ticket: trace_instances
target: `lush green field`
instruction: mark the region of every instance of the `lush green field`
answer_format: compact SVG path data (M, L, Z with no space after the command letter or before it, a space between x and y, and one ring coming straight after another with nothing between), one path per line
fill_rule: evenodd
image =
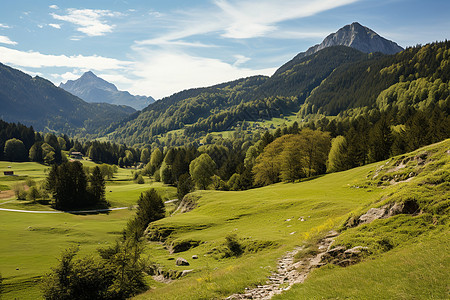
M336 240L337 244L371 246L373 254L358 264L346 268L328 266L313 271L304 284L296 286L276 299L393 299L448 299L450 261L447 254L449 250L448 203L450 157L447 153L450 145L450 140L390 160L293 184L281 183L257 189L236 192L198 191L190 195L197 202L197 208L187 213L174 215L152 223L150 233L172 232L164 244L150 241L145 249L151 260L166 270L193 270L189 275L167 284L156 282L147 277L151 290L135 298L140 299L218 299L265 282L268 275L275 269L278 258L295 247L332 229L340 228L351 215L358 216L372 207L379 207L387 203L415 199L420 206L420 215L400 215L366 225L346 229ZM97 247L112 243L133 212L128 209L107 214L87 215L57 214L33 214L9 212L0 212L1 239L0 250L0 271L5 279L5 298L35 299L40 296L36 281L55 264L61 251L71 245L80 245L82 255L95 253ZM131 170L120 169L113 181L107 183L107 199L116 207L133 205L142 190L152 187L158 188L166 200L174 198L175 189L149 180L142 186L131 181ZM225 258L225 236L234 233L245 252L240 256ZM187 241L199 245L186 251L170 254L170 245L179 245ZM374 248L381 239L390 243L391 250L378 250ZM39 165L23 164L20 172L31 175L31 168L45 168ZM177 267L174 260L181 256L190 262L189 266ZM18 206L17 200L0 207ZM43 177L39 171L33 171L33 178ZM426 151L425 163L418 159ZM413 173L414 177L406 181L405 176ZM191 259L196 254L198 259Z
M120 168L111 180L106 181L106 198L112 207L117 207L132 206L136 203L140 193L151 188L155 188L163 198L164 200L168 200L176 198L176 188L168 186L158 182L153 182L150 178L145 178L145 184L138 184L132 181L132 173L137 170ZM37 182L45 180L50 167L32 162L17 163L0 161L0 190L6 190L11 189L18 184L24 184L26 179L29 178ZM11 199L2 199L0 202L1 208L41 210L47 210L51 209L47 206L36 204L32 204L27 201L11 201ZM86 160L81 160L84 166L89 167L97 166L94 162ZM3 171L12 170L16 176L3 176ZM9 203L1 205L5 202Z
M113 243L119 236L129 218L134 214L133 210L125 209L108 213L83 215L79 215L63 213L53 214L42 214L0 211L0 273L4 279L4 299L40 299L40 291L38 283L40 277L56 264L62 250L79 244L81 256L95 253L97 248ZM112 207L126 207L135 205L140 193L152 187L157 189L165 201L175 198L176 188L167 186L157 182L152 182L146 177L146 184L137 184L132 181L132 169L119 169L112 180L107 181L106 192L107 199ZM20 163L4 162L0 161L0 185L4 186L3 190L8 190L19 184L24 184L26 179L30 178L37 182L44 180L46 176L48 167L40 164L30 162ZM37 211L52 210L48 205L34 204L27 201L16 200L14 198L0 200L0 207L5 208ZM3 176L3 170L13 170L16 176ZM96 166L92 161L82 160L83 165L90 167Z
M35 299L39 294L39 290L34 281L56 264L62 250L72 246L79 245L81 254L94 253L98 247L111 244L120 234L127 220L134 212L129 210L120 210L108 214L86 215L60 214L37 214L0 211L0 225L2 229L0 233L0 271L4 279L5 291L4 299L13 299L18 296L22 299Z

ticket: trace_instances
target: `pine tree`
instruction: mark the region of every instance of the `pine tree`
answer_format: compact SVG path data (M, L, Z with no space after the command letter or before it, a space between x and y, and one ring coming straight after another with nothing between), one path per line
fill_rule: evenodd
M95 166L93 170L92 174L90 177L90 181L89 192L92 198L92 202L97 204L104 203L106 202L105 193L105 181L101 171L99 167Z

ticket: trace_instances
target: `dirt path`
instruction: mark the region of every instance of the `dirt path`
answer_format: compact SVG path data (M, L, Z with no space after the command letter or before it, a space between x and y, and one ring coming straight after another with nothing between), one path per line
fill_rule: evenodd
M0 191L0 200L7 199L11 198L15 196L15 194L13 190L8 190L4 191Z
M247 288L244 294L234 294L226 298L230 300L239 299L269 299L276 295L288 290L296 283L303 283L307 276L311 271L313 269L321 266L321 260L323 255L330 247L338 233L334 231L330 231L318 244L319 252L316 256L304 259L295 263L294 256L304 247L298 247L289 252L278 261L277 272L272 273L268 278L268 280L265 285L258 286L254 288ZM300 273L297 269L301 269Z

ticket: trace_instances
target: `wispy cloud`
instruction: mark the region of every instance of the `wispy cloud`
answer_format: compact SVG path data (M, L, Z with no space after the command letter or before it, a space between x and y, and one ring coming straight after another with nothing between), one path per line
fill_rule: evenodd
M67 15L60 15L55 13L51 13L52 17L57 20L64 21L71 23L77 26L77 31L81 32L89 36L101 36L111 32L115 26L106 23L106 18L117 17L122 15L121 13L108 10L80 9L75 9L71 8L67 10Z
M55 9L59 9L60 8L56 5L50 5L49 8L57 10Z
M301 0L286 0L282 1L268 0L242 0L238 1L216 0L215 3L221 10L221 14L227 21L223 35L224 37L240 39L264 36L271 32L276 31L278 23L290 20L309 17L328 10L358 1L359 0L323 0L319 1Z
M230 64L218 59L209 58L194 56L175 51L159 50L153 51L151 50L139 49L137 53L141 56L137 58L132 73L135 79L129 89L132 93L151 95L158 99L188 88L203 87L254 75L271 75L276 70L272 68L255 70L247 68L242 68L235 64ZM247 59L243 56L236 56L237 59L243 61Z
M29 68L58 67L81 68L103 71L106 70L122 70L127 68L133 63L129 61L123 61L116 59L94 55L90 56L76 55L72 56L60 55L50 55L32 51L26 52L0 46L0 55L3 63Z
M61 25L59 24L55 24L52 23L48 24L49 26L57 29L61 29Z
M6 28L4 29L10 28L11 28L11 27L5 24L0 23L0 28Z
M17 45L18 43L9 39L9 37L5 36L1 36L0 34L0 43L4 44L13 45Z

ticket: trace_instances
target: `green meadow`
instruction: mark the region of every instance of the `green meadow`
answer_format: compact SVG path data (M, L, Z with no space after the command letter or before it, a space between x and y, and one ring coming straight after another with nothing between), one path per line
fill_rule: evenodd
M4 279L3 284L4 288L3 295L4 299L39 299L41 295L38 280L56 264L62 250L75 246L80 246L80 255L93 255L99 247L110 245L119 237L129 218L133 216L134 212L131 208L135 205L141 192L152 188L156 188L165 201L176 197L176 188L167 186L158 182L153 182L147 178L145 184L138 184L132 181L132 169L119 169L112 180L106 181L106 197L112 207L130 207L130 208L107 213L87 214L53 213L49 214L0 211L0 273ZM48 166L30 162L22 163L4 162L3 160L0 164L0 186L4 186L3 190L9 190L18 184L23 186L28 178L38 182L45 180ZM0 208L40 211L54 211L50 206L18 200L14 197L0 200ZM12 170L16 176L3 176L4 170ZM94 167L94 162L83 160L83 166Z
M276 268L277 259L295 247L315 240L332 229L342 231L335 243L349 246L366 245L373 249L372 254L359 263L346 268L330 265L314 270L303 284L299 284L274 299L448 299L449 240L448 219L450 155L446 152L450 147L450 139L403 156L342 172L325 175L311 180L294 183L281 183L261 188L244 191L197 191L187 196L195 203L195 209L185 213L177 213L150 224L149 235L154 241L147 241L145 253L149 261L168 272L192 270L187 276L165 283L154 281L149 275L147 279L150 289L135 299L220 299L263 283ZM103 214L86 215L64 214L36 214L0 211L0 271L4 279L4 298L36 299L40 297L39 278L54 266L62 250L79 244L81 255L94 255L98 247L113 243L134 212L130 208ZM147 178L144 185L133 183L131 170L121 168L115 178L107 183L107 198L113 207L128 207L135 204L140 192L154 186L166 200L175 198L175 188L156 183ZM379 207L388 203L404 201L415 198L421 210L418 215L402 214L366 225L350 228L342 227L351 216L359 216L372 207ZM43 179L45 167L31 163L9 164L17 171L19 183L26 176ZM242 255L226 256L225 238L233 234L243 250ZM3 208L23 208L16 199L0 205ZM190 266L176 266L175 261L179 256L189 260ZM419 163L414 159L425 152L428 156L425 163ZM169 250L181 245L192 245L174 254ZM379 251L380 240L391 245L388 250ZM409 180L399 180L413 172L416 176ZM28 205L35 210L43 209L41 205ZM0 178L1 183L7 185L11 183ZM401 162L405 162L404 167L398 168ZM392 183L393 178L401 178L396 182Z

